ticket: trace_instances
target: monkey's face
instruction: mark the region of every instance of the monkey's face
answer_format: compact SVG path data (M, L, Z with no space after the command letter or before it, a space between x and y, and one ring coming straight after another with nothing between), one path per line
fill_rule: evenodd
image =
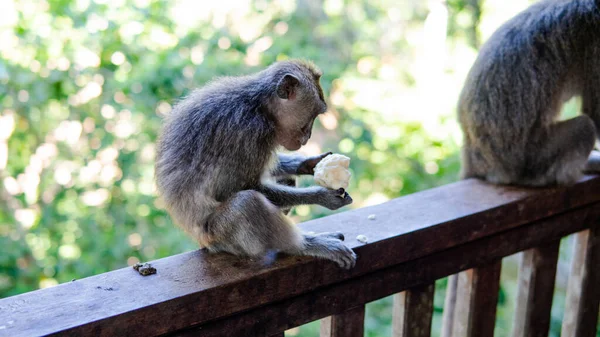
M278 90L279 102L278 107L276 112L277 126L276 134L278 143L288 150L293 151L297 150L302 146L306 144L311 137L313 124L318 115L325 112L327 108L322 91L317 79L304 79L301 81L297 78L288 74L280 82Z
M278 121L277 142L288 150L293 151L298 150L301 146L306 145L312 134L312 128L315 120L319 112L311 111L299 106L292 106L285 109L286 113Z

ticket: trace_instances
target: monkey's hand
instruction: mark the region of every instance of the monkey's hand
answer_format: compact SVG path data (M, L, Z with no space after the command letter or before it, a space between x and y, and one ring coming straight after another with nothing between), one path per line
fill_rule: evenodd
M316 156L304 158L302 162L299 165L297 170L297 174L302 175L314 175L314 169L317 164L324 158L332 154L332 152L328 152Z
M318 193L317 204L318 204L331 210L335 210L347 205L351 204L353 201L350 195L342 188L333 190L325 188L320 188Z

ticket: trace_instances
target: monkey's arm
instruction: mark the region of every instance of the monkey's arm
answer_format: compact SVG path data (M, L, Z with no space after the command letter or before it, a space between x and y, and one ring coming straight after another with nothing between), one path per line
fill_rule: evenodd
M288 186L276 184L261 184L256 190L261 193L272 203L278 207L291 207L299 205L317 204L332 210L348 205L352 203L352 199L349 194L344 191L344 189L332 190L317 186L302 188L296 188Z
M278 176L285 175L314 175L314 167L325 157L333 153L327 152L317 156L309 157L305 157L300 155L296 155L279 153L278 156L278 165L272 175Z

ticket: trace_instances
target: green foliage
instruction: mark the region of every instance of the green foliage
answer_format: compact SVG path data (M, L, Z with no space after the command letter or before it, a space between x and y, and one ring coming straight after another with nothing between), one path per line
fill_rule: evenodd
M450 10L436 3L383 0L375 2L363 0L218 2L129 0L108 1L104 0L5 1L0 17L0 163L0 298L28 291L195 249L197 245L174 226L155 196L153 181L154 146L161 118L181 96L217 76L243 74L256 71L276 61L292 57L311 59L325 71L321 82L329 102L329 112L321 119L305 152L314 154L330 150L350 155L353 180L349 190L358 208L457 180L459 168L458 152L461 136L454 117L454 105L463 80L477 52L470 46L478 44L481 8L460 0L448 1ZM367 336L390 335L391 297L367 305ZM298 222L332 213L319 207L296 207L291 217ZM440 323L446 280L437 281L434 327ZM508 316L513 312L502 308L513 304L510 281L503 282L499 312ZM317 336L318 324L314 322L287 335Z

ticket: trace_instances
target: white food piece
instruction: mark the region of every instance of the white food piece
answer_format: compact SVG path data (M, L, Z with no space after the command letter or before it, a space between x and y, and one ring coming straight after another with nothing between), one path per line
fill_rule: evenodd
M342 188L347 189L349 184L351 173L348 168L349 168L350 158L340 154L332 154L322 159L315 167L314 172L314 179L317 185L332 189L337 189Z
M365 235L360 234L362 235L359 235L355 238L360 242L365 243L369 240L368 239Z
M376 219L376 215L374 214L370 214L368 217L369 220L374 220Z

